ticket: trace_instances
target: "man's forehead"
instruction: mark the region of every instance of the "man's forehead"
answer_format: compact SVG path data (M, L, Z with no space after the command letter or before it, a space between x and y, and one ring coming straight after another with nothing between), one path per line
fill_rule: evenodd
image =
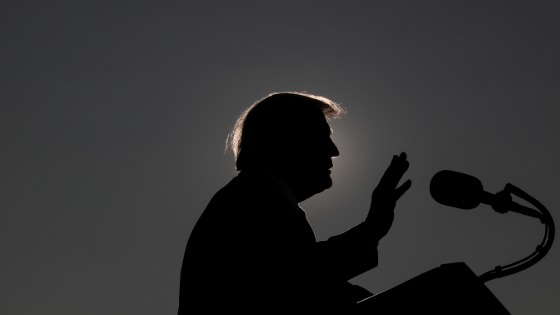
M327 134L331 135L333 133L333 129L330 126L325 116L322 115L320 116L307 117L304 121L300 121L299 125L291 127L303 132L313 134Z

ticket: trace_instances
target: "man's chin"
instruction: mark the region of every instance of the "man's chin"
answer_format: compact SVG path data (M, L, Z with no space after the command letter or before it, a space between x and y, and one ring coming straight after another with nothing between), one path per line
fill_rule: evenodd
M331 188L333 183L332 184L332 179L328 176L323 175L321 176L315 176L306 180L300 180L299 183L300 190L305 199L322 192L327 189Z
M329 175L321 177L320 180L317 181L317 185L316 186L320 189L320 193L321 192L332 187L333 183L332 179L329 173Z
M325 182L325 186L326 188L324 189L328 189L332 187L333 183L331 176L330 178L330 173L329 175L326 179Z

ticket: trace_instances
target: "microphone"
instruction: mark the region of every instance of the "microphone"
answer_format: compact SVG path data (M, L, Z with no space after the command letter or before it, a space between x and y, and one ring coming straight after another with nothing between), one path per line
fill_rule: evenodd
M483 282L513 274L526 269L538 262L547 254L551 247L554 239L555 231L554 221L550 213L542 204L522 190L515 186L508 183L503 190L495 194L484 191L483 186L480 180L472 176L449 170L442 170L434 175L430 183L430 192L433 198L438 202L444 205L468 210L477 207L481 202L490 205L496 211L500 213L511 211L537 218L545 225L545 234L542 242L533 253L528 256L513 263L503 266L499 266L479 276L479 279ZM533 205L537 210L526 207L512 201L512 194L523 199Z
M475 208L481 203L488 204L496 211L500 213L511 211L537 218L543 219L542 214L535 210L521 205L513 201L510 194L511 185L507 184L504 190L495 194L484 191L481 181L475 177L465 174L449 170L442 170L434 175L430 183L430 193L434 200L441 204L457 208L468 210Z

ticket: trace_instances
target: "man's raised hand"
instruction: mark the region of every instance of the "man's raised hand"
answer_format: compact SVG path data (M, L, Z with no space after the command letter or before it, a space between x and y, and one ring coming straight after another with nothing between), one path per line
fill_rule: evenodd
M394 216L394 211L397 201L411 186L411 182L409 179L399 187L398 184L409 167L409 163L404 152L398 156L394 155L390 164L381 179L378 185L373 191L371 204L369 212L365 222L370 230L370 234L375 241L379 240L387 234L393 222Z

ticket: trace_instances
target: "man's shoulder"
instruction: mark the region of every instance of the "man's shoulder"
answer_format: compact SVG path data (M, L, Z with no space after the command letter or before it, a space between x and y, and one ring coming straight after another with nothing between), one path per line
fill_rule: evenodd
M275 217L291 213L293 209L285 196L275 183L266 174L241 172L215 194L207 206L205 212L214 216L219 216L225 219L230 216L240 219L249 216L253 218L258 217L264 219L267 217Z
M293 212L288 202L273 182L262 176L239 174L217 192L212 198L196 223L193 234L206 233L223 235L224 233L230 236L241 235L289 222L293 216Z
M215 194L212 199L214 201L226 200L229 202L241 202L245 203L253 201L264 200L269 200L282 197L282 196L279 190L270 179L266 175L241 172Z

